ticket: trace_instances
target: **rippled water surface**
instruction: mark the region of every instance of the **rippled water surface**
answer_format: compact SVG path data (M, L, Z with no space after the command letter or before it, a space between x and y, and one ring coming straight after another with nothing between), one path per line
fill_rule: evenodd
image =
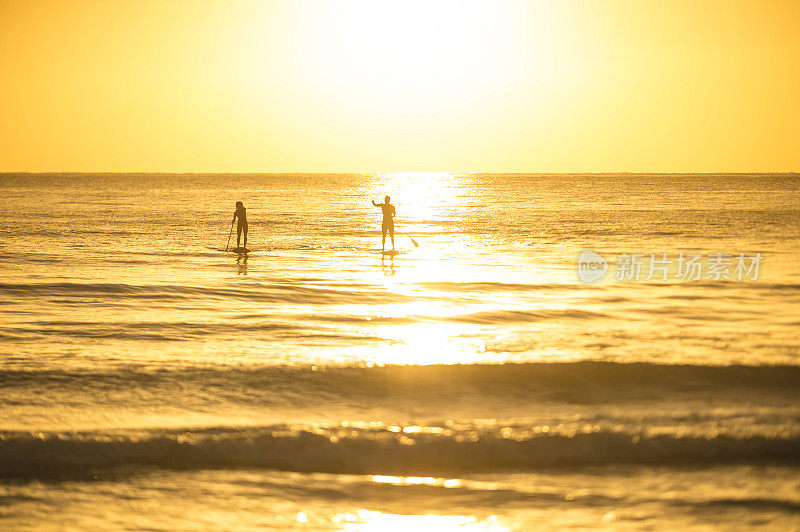
M800 266L800 179L795 175L497 175L464 174L296 175L60 175L0 174L0 503L0 516L10 527L55 526L54 511L79 528L259 528L326 530L525 530L569 527L647 528L792 528L800 510ZM388 193L397 209L396 257L380 254L380 210L370 205ZM224 252L236 200L248 208L250 254ZM579 281L577 258L587 248L609 261L605 278L589 285ZM699 255L705 269L697 280L682 280L676 259L681 256ZM616 279L626 256L639 254L643 262L640 279ZM650 254L669 259L667 279L647 279ZM760 258L759 269L738 281L734 267L739 256ZM712 255L732 255L727 279L707 270Z

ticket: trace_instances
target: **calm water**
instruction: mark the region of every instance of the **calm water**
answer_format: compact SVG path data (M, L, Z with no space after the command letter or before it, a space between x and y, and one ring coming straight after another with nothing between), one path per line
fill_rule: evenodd
M800 177L794 175L98 175L0 175L0 524L6 527L355 530L520 530L592 527L617 529L752 528L796 529L800 505ZM397 209L397 257L383 257L380 252L380 211L369 203L389 193ZM250 254L224 253L236 200L248 207ZM587 285L578 279L576 258L589 248L610 263L605 279ZM682 280L677 263L680 255L698 255L704 268L699 280ZM625 254L643 254L641 279L617 279ZM728 280L709 274L710 255L732 254ZM667 254L667 278L646 279L651 254ZM738 255L760 258L757 280L753 270L736 279Z

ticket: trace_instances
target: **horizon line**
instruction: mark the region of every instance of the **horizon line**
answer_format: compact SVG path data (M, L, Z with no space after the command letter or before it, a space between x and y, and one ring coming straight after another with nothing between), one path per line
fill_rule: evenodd
M629 170L621 171L449 171L437 170L415 171L322 171L135 171L75 170L53 171L0 171L0 175L19 174L46 175L99 174L115 174L119 175L142 174L183 175L336 175L368 175L391 174L439 174L486 175L618 175L622 174L639 175L684 175L688 174L707 175L736 175L785 174L789 175L800 174L800 170L758 171L633 171Z

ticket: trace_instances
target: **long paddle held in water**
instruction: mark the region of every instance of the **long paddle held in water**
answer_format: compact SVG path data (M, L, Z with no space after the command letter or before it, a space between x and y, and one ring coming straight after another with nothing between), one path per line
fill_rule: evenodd
M228 239L225 250L227 253L229 246L230 240L232 233L234 222L235 221L232 221Z

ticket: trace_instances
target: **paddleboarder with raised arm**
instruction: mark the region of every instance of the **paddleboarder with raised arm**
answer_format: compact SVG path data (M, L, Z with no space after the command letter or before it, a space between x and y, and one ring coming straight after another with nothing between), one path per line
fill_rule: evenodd
M395 207L390 204L390 198L387 194L384 203L375 203L374 199L372 202L373 206L380 207L382 210L383 215L382 226L382 252L385 248L385 243L387 231L389 232L393 251L395 250L394 233L394 222L393 218L396 213Z

